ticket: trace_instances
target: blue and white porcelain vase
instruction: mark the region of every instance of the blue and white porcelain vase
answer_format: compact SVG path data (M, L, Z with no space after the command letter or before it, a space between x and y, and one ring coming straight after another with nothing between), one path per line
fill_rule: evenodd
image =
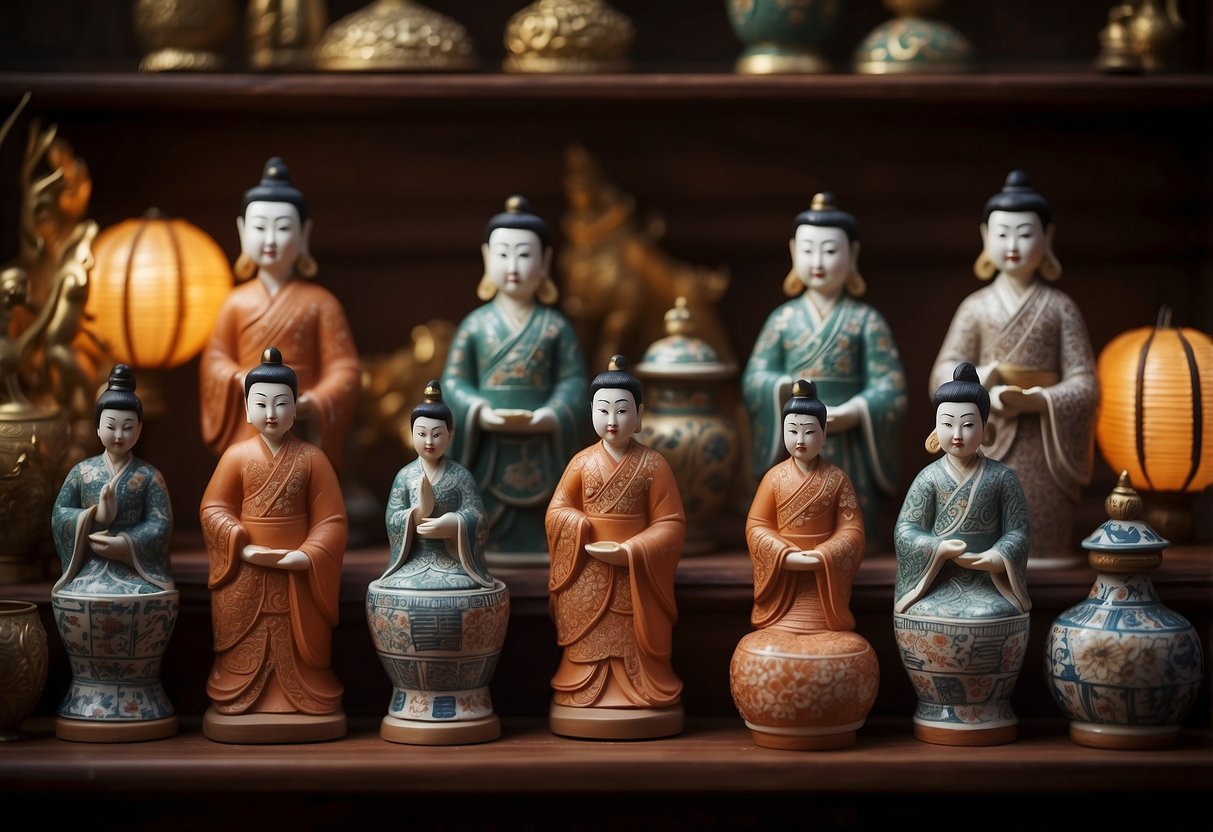
M1177 740L1181 722L1193 704L1201 684L1203 659L1200 640L1189 620L1161 603L1149 574L1161 564L1163 550L1170 544L1140 519L1142 500L1131 486L1127 472L1122 472L1118 484L1104 504L1110 518L1083 541L1090 565L1098 572L1088 598L1062 613L1053 623L1048 639L1045 670L1055 700L1070 722L1070 738L1077 744L1098 748L1145 749L1169 747Z

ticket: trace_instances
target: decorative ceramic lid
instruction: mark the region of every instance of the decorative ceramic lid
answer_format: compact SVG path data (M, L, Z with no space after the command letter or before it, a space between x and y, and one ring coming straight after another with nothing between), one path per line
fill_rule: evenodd
M1097 565L1094 559L1099 558L1099 567L1122 565L1126 567L1143 568L1156 567L1161 561L1161 552L1171 543L1159 535L1150 525L1139 519L1142 508L1142 500L1130 483L1127 471L1122 471L1116 487L1105 500L1105 509L1110 517L1082 542L1082 546L1091 553L1092 565ZM1117 564L1118 559L1124 563Z
M735 373L735 366L720 361L718 354L707 342L693 335L694 319L685 297L679 296L674 307L664 315L667 336L656 341L648 348L636 369L638 375L653 378L670 378L691 377L699 379L727 378Z

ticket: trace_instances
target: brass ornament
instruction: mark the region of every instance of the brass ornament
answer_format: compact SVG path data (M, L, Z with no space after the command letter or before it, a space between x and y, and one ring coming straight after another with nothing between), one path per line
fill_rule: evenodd
M1133 38L1129 25L1135 12L1132 2L1123 2L1112 7L1108 13L1108 22L1098 35L1100 51L1096 59L1096 65L1099 70L1110 73L1140 73L1144 69L1142 59L1133 42Z
M324 34L328 19L326 0L249 0L245 21L249 62L251 69L265 71L302 71L314 68L314 51Z
M924 442L924 446L928 453L933 454L939 453L942 449L936 430L932 430Z
M136 0L133 12L135 33L144 53L138 69L142 72L181 71L217 71L225 68L227 47L239 21L239 8L235 0Z
M997 273L997 269L996 265L984 248L975 262L973 268L973 272L977 278L984 281L989 280Z
M315 51L316 68L324 70L380 72L403 71L470 71L476 68L479 61L473 44L465 28L451 18L410 0L376 0L371 4L340 19L330 25Z
M505 71L521 73L595 73L626 72L630 67L630 52L635 36L635 28L629 18L602 0L537 0L512 16L504 31L504 43L507 53L502 65Z

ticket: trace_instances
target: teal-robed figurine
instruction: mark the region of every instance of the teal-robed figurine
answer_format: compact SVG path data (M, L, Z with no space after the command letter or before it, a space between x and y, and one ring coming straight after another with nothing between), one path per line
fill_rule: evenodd
M489 520L487 556L490 566L547 565L549 559L544 529L544 512L568 460L590 440L591 432L584 405L588 397L587 365L570 321L553 306L558 293L549 273L553 254L545 221L531 212L525 199L515 195L507 201L506 210L489 219L482 248L485 272L476 293L485 303L462 320L453 338L440 384L456 419L451 456L471 471L483 496Z
M884 539L879 530L880 498L894 496L899 476L899 428L907 406L905 374L891 330L880 312L860 299L867 287L856 266L860 248L857 222L852 215L836 208L831 193L818 193L809 208L796 217L790 246L793 267L784 282L784 293L794 298L779 305L765 322L742 375L742 387L751 435L750 477L752 486L785 455L782 433L782 407L790 396L793 378L814 378L819 399L829 407L829 440L820 456L845 470L854 485L863 517L869 550Z

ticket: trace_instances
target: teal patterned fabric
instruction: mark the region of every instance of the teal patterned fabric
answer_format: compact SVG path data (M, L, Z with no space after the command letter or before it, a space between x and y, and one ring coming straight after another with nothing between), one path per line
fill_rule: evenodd
M843 294L819 327L804 295L782 304L769 316L758 337L741 379L752 439L751 474L755 483L771 466L786 456L782 434L782 402L777 399L780 382L804 378L815 382L819 398L828 406L840 405L858 395L865 402L871 419L848 431L829 434L820 455L844 470L853 482L860 504L869 544L879 541L878 502L881 493L891 496L898 486L899 429L906 409L906 386L904 370L889 325L874 307Z
M110 534L128 537L136 568L87 552L76 552L78 521L82 512L88 511L97 505L102 487L112 476L104 454L83 460L72 468L62 486L52 511L52 530L56 549L67 581L55 591L85 594L148 594L174 588L170 570L169 540L173 527L171 502L164 479L158 470L144 461L134 457L115 482L118 507L117 516L107 529ZM85 532L103 531L99 528L88 528Z

